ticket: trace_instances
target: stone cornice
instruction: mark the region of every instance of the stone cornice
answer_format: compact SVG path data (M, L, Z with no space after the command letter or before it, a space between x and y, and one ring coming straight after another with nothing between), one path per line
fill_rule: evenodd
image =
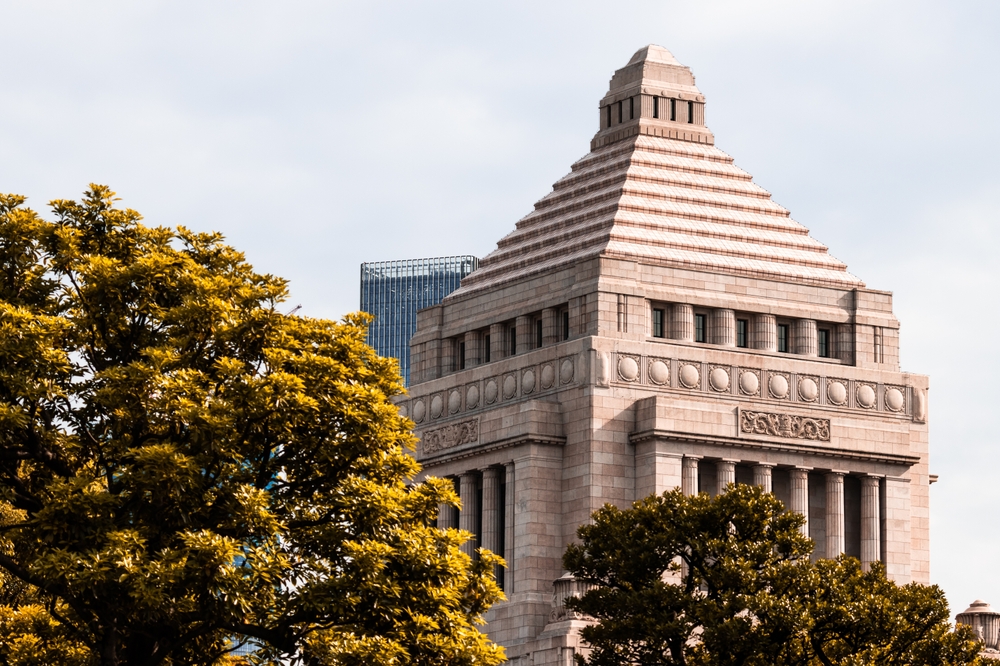
M797 442L785 439L760 437L755 439L704 435L693 435L689 433L658 429L651 429L631 434L629 440L634 444L656 438L701 444L715 444L740 449L766 450L789 453L806 454L824 457L911 466L921 461L919 456L859 451L830 446L822 446Z

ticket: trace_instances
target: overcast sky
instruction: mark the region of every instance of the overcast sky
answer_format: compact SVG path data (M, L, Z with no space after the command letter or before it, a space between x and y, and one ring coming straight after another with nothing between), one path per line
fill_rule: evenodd
M931 470L941 481L932 487L932 576L946 591L955 614L979 596L1000 606L1000 501L998 433L1000 220L1000 2L666 2L420 2L61 2L0 0L0 191L24 194L39 212L50 199L77 197L90 181L109 185L150 223L222 231L259 268L291 279L292 303L311 316L338 317L358 307L360 262L465 253L485 255L589 147L610 75L644 44L659 43L692 68L707 99L706 120L722 148L872 288L894 291L905 370L931 375Z

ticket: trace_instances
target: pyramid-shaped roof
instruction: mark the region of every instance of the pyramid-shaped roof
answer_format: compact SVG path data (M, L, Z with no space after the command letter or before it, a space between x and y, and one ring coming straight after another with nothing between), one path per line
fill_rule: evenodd
M725 153L714 146L714 138L704 123L704 98L695 85L693 75L664 48L652 45L642 48L612 78L609 92L601 102L601 129L591 142L592 151L572 166L572 171L553 187L480 264L479 269L466 277L456 295L474 292L599 256L625 259L648 264L852 289L865 286L799 223Z

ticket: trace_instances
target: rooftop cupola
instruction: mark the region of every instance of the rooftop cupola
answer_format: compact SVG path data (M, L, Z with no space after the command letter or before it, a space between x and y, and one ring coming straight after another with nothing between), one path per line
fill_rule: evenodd
M650 44L636 52L624 67L616 71L610 82L609 91L600 102L600 129L591 142L591 150L640 134L683 140L712 145L715 138L705 125L704 114L705 99L695 84L695 78L690 69L678 62L666 48Z

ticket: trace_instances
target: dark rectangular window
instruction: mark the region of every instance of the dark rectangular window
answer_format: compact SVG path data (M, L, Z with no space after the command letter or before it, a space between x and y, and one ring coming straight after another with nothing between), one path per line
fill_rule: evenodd
M634 119L634 97L630 97L629 100L629 116L630 120Z
M748 347L748 320L744 319L737 319L736 323L737 343L737 347L746 348Z
M818 356L826 358L830 357L830 331L825 329L819 329L817 332L818 352Z
M464 370L466 362L465 345L464 341L458 343L458 362L459 370Z
M606 107L606 123L607 127L610 127L612 122L612 113L611 106L609 105L607 106Z
M789 352L789 326L786 324L777 324L777 351L785 353Z
M672 98L670 100L670 120L675 122L676 118L676 100Z
M661 338L665 337L664 330L664 315L665 311L662 309L653 309L652 313L653 317L653 337Z
M502 554L506 553L506 531L505 527L507 518L506 513L506 499L508 490L507 485L508 481L505 469L500 476L500 481L498 490L496 530L497 538L497 554ZM500 588L504 590L505 574L506 567L497 567L497 583Z
M695 341L702 343L706 342L706 316L703 314L695 314Z
M570 336L570 327L569 314L568 309L562 312L562 340L568 340Z
M623 102L619 100L618 105L618 122L619 124L623 122Z
M486 334L484 337L484 353L483 355L485 364L491 362L491 348L491 341L490 334Z
M688 123L693 125L694 119L694 103L690 101L688 103Z
M654 95L653 100L653 118L659 118L659 97Z
M543 323L542 319L537 319L535 322L535 347L540 349L543 345Z
M515 324L508 327L508 355L512 356L516 354L517 342L517 333Z

